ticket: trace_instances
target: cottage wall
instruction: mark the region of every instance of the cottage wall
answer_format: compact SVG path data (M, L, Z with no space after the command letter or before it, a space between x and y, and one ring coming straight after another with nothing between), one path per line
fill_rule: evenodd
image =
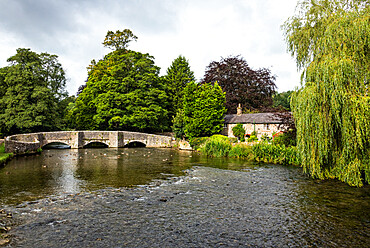
M266 135L270 137L272 137L272 136L274 132L276 133L280 131L281 131L281 127L279 130L279 124L259 124L245 123L247 124L243 124L243 128L246 130L246 134L249 135L255 130L257 132L257 136L259 139L263 136ZM229 137L235 137L232 130L234 126L238 125L236 124L227 124L227 129L226 127L227 132L223 132Z

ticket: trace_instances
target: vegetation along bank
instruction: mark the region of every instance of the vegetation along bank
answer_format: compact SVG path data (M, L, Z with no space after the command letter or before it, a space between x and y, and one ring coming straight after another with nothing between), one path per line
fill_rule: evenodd
M5 153L5 147L3 142L0 146L0 166L4 165L5 163L13 157L13 154L11 153Z
M296 147L293 146L289 147L282 144L274 143L270 143L267 141L262 141L258 143L235 143L236 139L230 138L220 135L214 135L210 137L196 138L191 141L192 147L208 156L217 157L239 158L256 161L260 161L260 162L299 166L300 162L299 155Z

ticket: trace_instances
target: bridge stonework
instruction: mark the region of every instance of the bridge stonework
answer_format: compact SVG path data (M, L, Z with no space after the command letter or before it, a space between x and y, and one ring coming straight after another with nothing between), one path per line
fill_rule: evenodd
M5 152L9 153L20 154L32 153L36 152L45 145L56 142L68 145L72 148L82 148L93 142L103 143L109 147L116 148L123 147L132 142L139 142L145 144L146 147L158 147L156 148L172 147L173 141L171 137L167 136L158 135L135 132L121 131L60 131L58 132L50 132L34 133L13 135L5 138Z

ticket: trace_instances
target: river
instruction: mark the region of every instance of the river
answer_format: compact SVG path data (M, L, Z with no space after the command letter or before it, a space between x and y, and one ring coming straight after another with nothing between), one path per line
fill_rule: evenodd
M0 170L0 207L12 213L13 226L9 232L11 239L10 247L370 247L370 187L354 188L334 180L319 181L311 179L302 174L302 169L298 167L253 163L235 159L209 158L197 153L167 149L138 148L80 149L45 150L40 155L15 158Z

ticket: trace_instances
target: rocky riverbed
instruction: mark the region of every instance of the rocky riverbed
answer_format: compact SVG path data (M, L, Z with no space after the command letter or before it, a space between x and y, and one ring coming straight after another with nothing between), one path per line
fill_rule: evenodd
M20 223L9 231L13 241L7 247L366 247L369 243L370 224L367 204L355 207L352 201L341 201L334 210L330 196L324 196L324 203L319 203L315 197L315 193L319 193L321 188L329 186L305 178L295 170L288 170L282 167L262 167L240 171L232 171L206 167L193 167L183 176L155 181L149 185L132 188L108 188L91 192L48 197L40 200L24 203L15 207L9 207L5 210L13 213L13 218ZM312 187L318 192L305 192ZM334 185L330 190L339 190Z

